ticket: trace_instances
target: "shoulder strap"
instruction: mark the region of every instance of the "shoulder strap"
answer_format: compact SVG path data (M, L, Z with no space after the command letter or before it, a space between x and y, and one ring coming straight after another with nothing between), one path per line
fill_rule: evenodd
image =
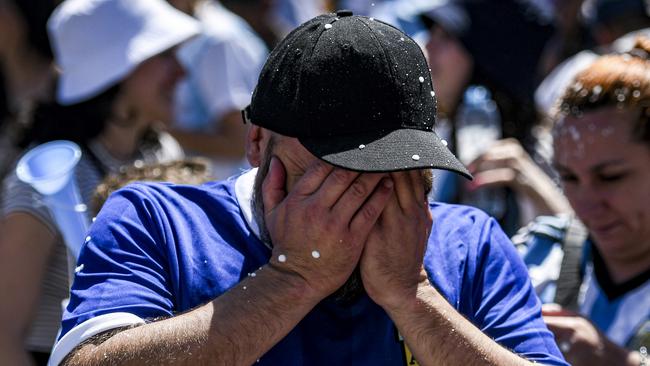
M554 301L559 304L568 309L574 311L578 311L578 296L582 280L581 264L584 244L587 238L587 231L583 224L576 218L572 218L567 225L563 243L563 251L564 253L561 265L559 276L556 283L556 292Z

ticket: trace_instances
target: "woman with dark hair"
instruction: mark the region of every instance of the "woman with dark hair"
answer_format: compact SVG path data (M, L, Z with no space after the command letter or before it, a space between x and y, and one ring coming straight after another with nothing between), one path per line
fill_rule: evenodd
M38 100L48 100L51 96L54 71L52 64L52 54L47 37L46 26L47 19L55 7L55 0L0 0L0 177L4 177L19 151L16 145L24 127L25 122L22 116L26 115L34 102Z
M540 125L533 97L540 69L540 59L554 30L552 17L534 0L505 0L501 1L477 0L458 0L435 5L420 16L429 30L429 39L425 47L439 103L439 113L443 121L438 128L440 133L449 137L450 145L463 160L463 150L475 143L461 139L461 121L463 96L469 86L478 85L488 91L496 106L499 120L494 127L499 140L490 146L470 146L476 152L484 152L478 158L468 157L466 162L475 180L468 186L443 173L439 179L436 199L471 204L476 203L470 198L473 192L488 188L500 192L493 199L503 201L500 205L503 209L488 213L494 215L508 235L534 216L544 213L558 213L569 209L561 193L549 176L551 170L539 140Z
M83 155L76 168L75 176L83 201L89 203L95 188L106 174L119 171L121 166L168 161L182 157L182 151L174 139L159 129L172 120L172 100L175 84L184 73L173 52L175 46L197 34L199 26L193 19L174 9L162 0L67 0L55 10L47 24L56 62L61 71L57 81L56 100L39 105L34 112L32 125L22 142L24 147L59 139L75 141L82 149ZM67 265L66 249L50 210L42 202L42 198L33 188L18 180L15 173L7 176L4 183L0 235L0 291L5 295L0 305L0 364L17 365L29 364L29 355L22 350L27 350L38 363L44 363L55 340L61 317L61 302L67 297L69 269Z
M554 302L564 306L553 305L543 308L546 323L553 332L567 360L574 365L647 365L650 345L650 168L650 38L639 38L633 49L627 53L602 55L575 77L560 101L560 109L554 129L554 161L567 197L577 216L588 230L581 238L571 233L569 227L548 230L550 218L539 218L522 233L526 238L524 259L530 270L532 281L543 302Z

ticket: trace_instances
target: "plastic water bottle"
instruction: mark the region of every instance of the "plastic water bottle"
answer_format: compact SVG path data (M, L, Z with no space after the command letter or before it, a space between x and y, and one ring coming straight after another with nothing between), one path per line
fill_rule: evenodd
M495 101L491 99L491 94L485 87L473 85L467 88L457 114L456 125L457 151L459 159L466 165L473 161L493 145L493 143L502 138L501 119ZM481 209L493 217L500 218L505 214L505 191L501 188L481 188L473 191L464 192L461 202Z

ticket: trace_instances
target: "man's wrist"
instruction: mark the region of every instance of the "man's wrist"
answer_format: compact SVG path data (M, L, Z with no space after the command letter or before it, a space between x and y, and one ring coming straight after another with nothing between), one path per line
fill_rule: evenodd
M440 296L438 292L431 285L427 278L419 282L412 292L412 295L395 297L395 301L379 305L392 317L390 318L407 316L419 312L425 304L431 304L431 299L436 296Z
M295 272L286 270L270 262L262 268L268 272L269 276L279 283L283 284L283 287L287 290L290 297L295 298L299 301L306 302L314 306L324 298L324 297L310 285L306 279Z

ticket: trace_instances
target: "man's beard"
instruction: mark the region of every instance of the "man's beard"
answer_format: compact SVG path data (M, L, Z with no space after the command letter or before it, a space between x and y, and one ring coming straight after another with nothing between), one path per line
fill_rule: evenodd
M275 143L274 138L271 138L264 152L255 180L253 190L253 200L252 204L253 214L259 228L260 239L271 248L273 245L270 234L265 223L264 204L262 193L262 184L269 170L273 148ZM362 282L359 264L358 263L351 275L341 287L326 298L332 299L338 304L344 306L350 305L362 295L366 293Z

